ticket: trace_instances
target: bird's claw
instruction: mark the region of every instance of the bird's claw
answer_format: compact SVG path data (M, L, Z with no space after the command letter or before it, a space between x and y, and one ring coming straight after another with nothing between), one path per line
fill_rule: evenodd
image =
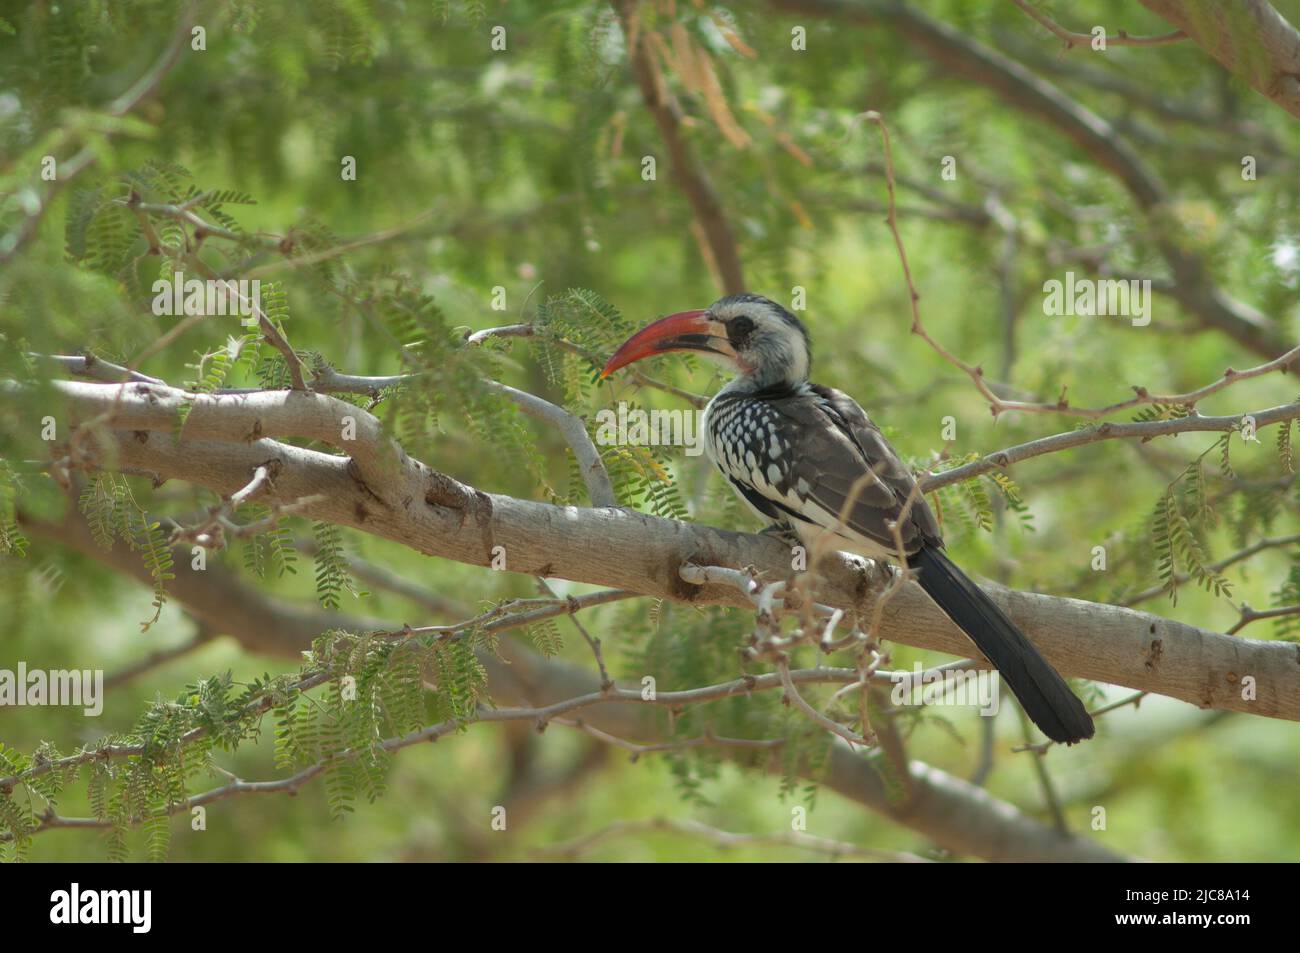
M867 558L864 570L868 580L874 587L882 589L887 586L893 581L895 570L887 561Z
M796 544L800 542L799 538L790 525L783 522L774 522L758 532L762 535L774 537L790 545Z

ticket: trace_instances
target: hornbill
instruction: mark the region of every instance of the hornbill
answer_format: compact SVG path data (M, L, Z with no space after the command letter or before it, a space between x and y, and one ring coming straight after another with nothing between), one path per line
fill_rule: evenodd
M738 373L708 404L703 427L706 453L740 496L759 515L812 548L830 533L836 546L878 561L905 556L921 587L999 671L1034 723L1055 742L1074 743L1094 735L1094 724L1079 699L1006 614L945 555L939 524L907 467L859 405L844 392L808 382L811 357L809 334L800 320L776 302L753 293L724 296L707 309L676 313L650 324L623 343L604 366L602 378L635 361L670 351L693 351Z

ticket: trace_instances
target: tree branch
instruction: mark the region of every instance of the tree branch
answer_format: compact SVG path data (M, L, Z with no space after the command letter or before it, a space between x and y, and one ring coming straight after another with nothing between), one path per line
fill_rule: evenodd
M625 36L631 68L646 106L654 119L671 158L673 171L682 190L690 204L707 249L716 264L724 291L730 294L747 290L735 241L711 181L683 133L681 110L656 65L645 35L646 26L638 21L635 0L612 0Z
M928 476L923 480L923 489L928 492L992 471L1005 468L1026 459L1110 439L1137 439L1145 441L1155 437L1197 432L1226 432L1240 430L1246 417L1253 418L1256 428L1300 418L1300 400L1293 403L1231 416L1203 416L1196 414L1186 417L1122 423L1104 422L1047 437L1037 439L992 453L972 462Z
M1237 552L1206 566L1207 570L1215 573L1266 550L1300 544L1300 534L1292 534L1286 536L1261 539ZM1131 606L1156 597L1169 591L1169 586L1162 584L1157 586L1153 586L1123 598L1118 604ZM1180 572L1174 575L1174 585L1179 586L1190 580L1190 574Z
M1300 33L1266 0L1238 0L1228 3L1199 0L1140 0L1144 5L1183 32L1231 73L1293 115L1300 118Z
M752 605L747 595L727 584L691 585L678 576L683 563L754 569L770 581L791 579L789 551L779 540L680 523L620 509L561 507L482 492L392 450L370 449L366 480L358 481L347 459L262 438L243 443L250 432L332 437L336 411L324 395L294 392L201 399L191 413L196 436L220 435L236 443L171 437L173 415L146 400L153 385L99 385L67 381L54 384L84 417L109 409L121 387L138 392L127 403L127 427L103 436L118 468L190 481L227 494L242 488L258 465L278 459L280 469L268 501L322 497L301 512L311 517L353 527L425 552L480 566L491 565L498 545L511 571L596 584L694 604ZM991 588L993 596L1061 672L1169 695L1195 704L1300 720L1300 675L1293 646L1233 638L1125 608ZM910 582L889 601L882 614L879 637L968 657L970 641ZM1234 428L1242 418L1188 418L1127 424L1105 424L1001 452L972 465L977 470L1100 439ZM871 617L879 594L861 561L836 553L823 561L816 597L820 602ZM1257 425L1298 416L1300 404L1256 413ZM1238 683L1243 673L1256 677L1258 699L1242 699ZM970 476L959 469L937 476L928 487ZM399 465L385 471L376 461L399 454ZM165 393L155 395L164 408L173 397Z
M1094 36L1090 33L1077 33L1067 29L1039 10L1028 0L1012 0L1018 7L1033 19L1063 41L1068 51L1077 45L1088 46L1093 42ZM1187 34L1181 30L1156 36L1131 36L1121 29L1117 34L1104 36L1106 46L1157 46L1180 42L1187 39Z

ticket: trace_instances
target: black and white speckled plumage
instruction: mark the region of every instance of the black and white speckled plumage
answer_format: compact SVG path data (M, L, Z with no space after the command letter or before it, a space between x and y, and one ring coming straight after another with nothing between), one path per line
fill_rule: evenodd
M756 295L736 295L721 299L708 310L719 354L741 373L709 402L704 422L705 452L748 505L764 518L786 526L811 548L832 533L834 546L877 559L903 560L917 572L921 586L997 668L1036 724L1052 739L1069 743L1093 736L1093 721L1065 682L996 604L945 555L939 524L909 470L862 408L848 394L808 382L811 357L807 332L800 321L776 303Z
M767 298L748 294L728 296L715 303L709 311L727 324L730 343L737 348L745 373L722 389L708 405L705 420L705 451L746 502L763 517L786 525L808 544L833 529L836 546L875 558L897 557L901 539L904 557L914 555L922 544L943 545L938 524L923 496L916 491L912 474L859 405L843 392L807 382L812 357L807 330L795 316ZM754 327L740 336L730 330L737 318L748 318Z
M942 545L938 524L908 469L863 410L843 392L805 382L756 390L734 385L723 389L707 406L705 421L705 452L746 502L763 517L784 524L809 544L827 530L835 530L837 546L875 558L895 557L913 555L923 544Z

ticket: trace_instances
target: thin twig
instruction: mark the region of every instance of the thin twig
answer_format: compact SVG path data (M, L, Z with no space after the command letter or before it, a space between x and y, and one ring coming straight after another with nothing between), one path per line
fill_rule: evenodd
M1064 836L1068 836L1069 832L1063 809L1045 762L1046 748L1030 747L1034 755L1033 762L1036 774L1055 827ZM1031 744L1031 726L1027 715L1021 706L1017 706L1027 746Z
M203 523L193 527L176 526L171 535L169 545L175 545L185 540L207 548L221 548L224 544L224 524L228 522L238 508L272 486L271 463L256 467L250 481L217 506L212 508Z
M782 659L776 663L787 698L814 723L846 740L852 746L874 747L877 739L864 737L824 715L807 702L798 691L790 677L790 670L786 661Z
M210 280L222 281L227 291L240 301L257 319L259 327L265 339L279 351L285 359L293 390L301 391L309 390L302 375L302 361L292 347L283 333L266 314L257 302L242 293L236 281L221 278L196 256L191 256L194 266Z
M1077 46L1088 46L1097 38L1090 33L1079 33L1067 29L1039 10L1028 0L1012 0L1018 7L1033 19L1063 41L1067 51ZM1184 31L1178 30L1164 34L1149 36L1132 36L1121 30L1114 34L1104 34L1104 42L1107 47L1114 46L1149 47L1167 45L1180 42L1188 38Z
M602 690L608 690L614 686L614 681L610 678L604 659L600 640L592 636L586 627L577 617L576 610L569 612L569 619L588 643L598 667L600 678L600 686ZM538 576L537 581L539 588L553 598L560 598L544 577Z
M1212 573L1217 573L1233 565L1268 549L1300 544L1300 533L1285 536L1264 538L1247 547L1206 566L1206 570ZM1170 586L1162 584L1141 591L1117 601L1115 605L1132 606L1156 597L1168 591ZM1190 573L1177 573L1173 580L1173 585L1178 586L1190 580Z
M1239 608L1239 620L1227 631L1227 635L1234 635L1248 625L1256 621L1286 617L1300 614L1300 605L1290 605L1267 610L1256 610L1244 603Z
M674 708L779 688L787 680L794 684L813 683L839 683L855 680L858 674L852 669L814 668L786 672L785 678L775 673L759 676L748 676L698 688L656 693L647 697L640 688L615 688L609 692L593 691L544 706L524 709L484 709L467 719L444 722L384 743L389 750L406 746L414 740L429 740L468 724L485 721L531 720L541 726L571 712L606 703L616 703ZM145 744L119 744L88 748L60 759L41 762L19 773L0 777L0 793L11 791L14 787L58 770L73 768L92 761L125 758L146 753ZM305 676L289 688L291 692L305 693L332 680L331 673L321 671ZM249 703L244 714L256 714L271 709L280 695L269 693ZM205 737L209 730L201 726L184 733L176 742L183 746Z
M921 482L924 492L928 493L946 486L957 484L984 473L1000 470L1027 459L1109 439L1135 439L1148 440L1155 437L1197 432L1224 432L1240 430L1247 416L1255 421L1256 428L1300 418L1300 401L1237 415L1209 417L1195 414L1184 417L1123 423L1104 422L1031 441L991 453L975 461L925 477Z
M881 132L885 159L884 168L888 199L886 221L893 238L908 288L912 319L911 331L922 338L939 356L968 376L988 403L993 417L1008 411L1056 413L1090 419L1096 419L1142 405L1172 405L1192 408L1201 400L1241 381L1275 372L1286 372L1290 365L1300 358L1300 345L1291 348L1268 362L1240 371L1228 367L1221 377L1202 387L1184 393L1166 394L1151 393L1146 386L1133 386L1134 397L1097 408L1072 407L1063 394L1055 402L1036 402L1003 399L991 389L981 366L970 364L946 349L925 328L919 308L920 296L913 279L904 244L898 227L895 194L895 176L890 135L881 115L873 110L861 114L861 118L876 124Z

